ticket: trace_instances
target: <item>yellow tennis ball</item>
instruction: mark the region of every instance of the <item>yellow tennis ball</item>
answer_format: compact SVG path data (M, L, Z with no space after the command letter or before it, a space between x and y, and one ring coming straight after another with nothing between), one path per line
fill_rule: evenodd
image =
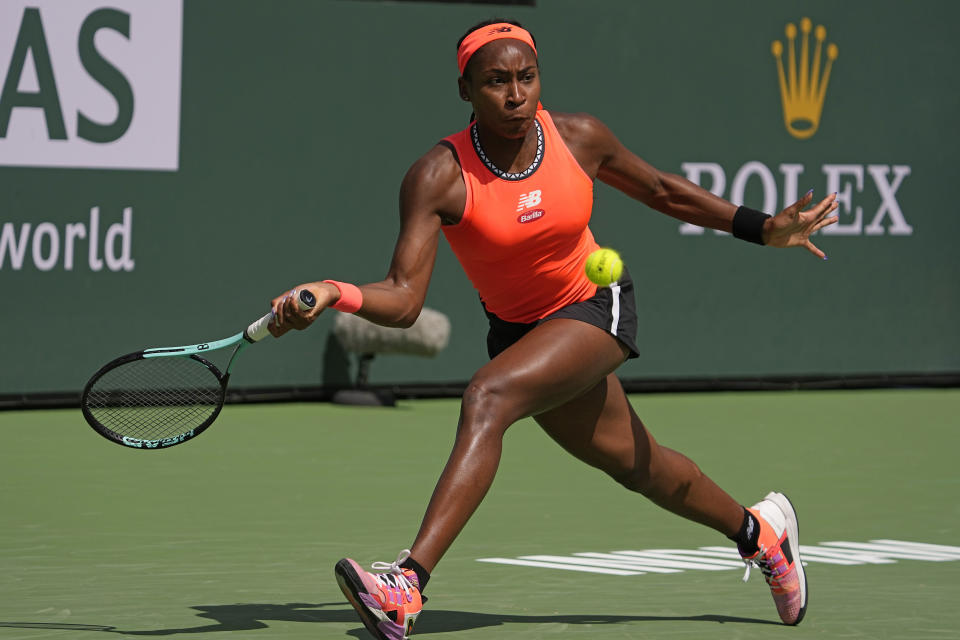
M585 271L586 275L590 281L600 286L607 286L618 281L622 273L623 267L623 263L619 254L614 250L610 248L600 248L589 255L585 264Z

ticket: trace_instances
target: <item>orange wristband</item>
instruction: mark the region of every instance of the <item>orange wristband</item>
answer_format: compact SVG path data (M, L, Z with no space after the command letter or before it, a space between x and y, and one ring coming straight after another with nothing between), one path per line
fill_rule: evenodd
M352 284L331 280L324 280L323 282L332 284L339 290L341 296L338 301L330 306L334 309L346 313L353 313L357 311L361 308L363 299L362 293L358 287Z

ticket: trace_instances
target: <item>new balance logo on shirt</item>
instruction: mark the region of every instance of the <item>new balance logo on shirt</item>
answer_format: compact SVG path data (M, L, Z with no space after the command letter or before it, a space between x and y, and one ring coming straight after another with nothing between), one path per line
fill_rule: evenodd
M542 200L541 195L542 194L541 190L534 190L520 196L518 203L517 212L534 207L540 204Z

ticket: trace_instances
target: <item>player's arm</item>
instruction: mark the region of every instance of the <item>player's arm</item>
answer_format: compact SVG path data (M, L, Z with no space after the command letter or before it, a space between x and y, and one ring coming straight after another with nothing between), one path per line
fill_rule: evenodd
M418 318L425 299L436 256L442 219L451 208L451 199L460 176L459 168L449 151L438 145L413 164L403 180L400 192L400 228L389 270L385 278L378 282L359 285L362 304L355 314L383 326L408 327ZM271 302L277 318L272 333L279 336L290 328L305 329L326 307L335 305L343 294L337 286L320 281L301 285L297 288L309 288L317 298L317 303L313 310L301 311L287 294L280 295Z
M656 210L688 223L729 232L733 231L734 221L739 207L680 176L658 170L625 147L604 124L592 116L578 115L570 118L566 124L571 136L581 142L577 145L581 151L577 158L587 158L587 168L595 168L593 176ZM802 246L821 258L824 254L809 241L809 234L836 221L836 217L828 218L828 214L836 209L835 194L829 195L808 211L801 211L812 201L812 191L786 209L762 222L762 244L781 247Z
M434 148L414 164L407 173L401 185L399 200L400 214L400 230L389 269L384 280L361 287L364 298L364 305L357 314L375 323L387 326L408 327L418 318L425 299L437 252L441 224L451 188L460 177L459 169L448 150L439 146Z

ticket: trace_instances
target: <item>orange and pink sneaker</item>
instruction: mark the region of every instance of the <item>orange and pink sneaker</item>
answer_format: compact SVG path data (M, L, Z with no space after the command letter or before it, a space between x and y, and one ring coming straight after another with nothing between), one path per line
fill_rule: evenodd
M807 609L808 595L806 577L799 553L798 528L796 513L790 501L781 493L771 492L761 501L749 509L760 523L759 550L750 556L742 556L747 568L743 580L748 581L751 567L756 566L760 568L770 589L781 620L788 625L796 625L800 623Z
M359 564L349 558L340 560L335 567L335 574L340 587L370 633L380 640L407 640L412 632L414 624L422 609L422 598L416 573L410 569L405 569L398 566L410 556L410 550L403 550L394 563L375 562L370 567L379 573L370 573L361 568Z

